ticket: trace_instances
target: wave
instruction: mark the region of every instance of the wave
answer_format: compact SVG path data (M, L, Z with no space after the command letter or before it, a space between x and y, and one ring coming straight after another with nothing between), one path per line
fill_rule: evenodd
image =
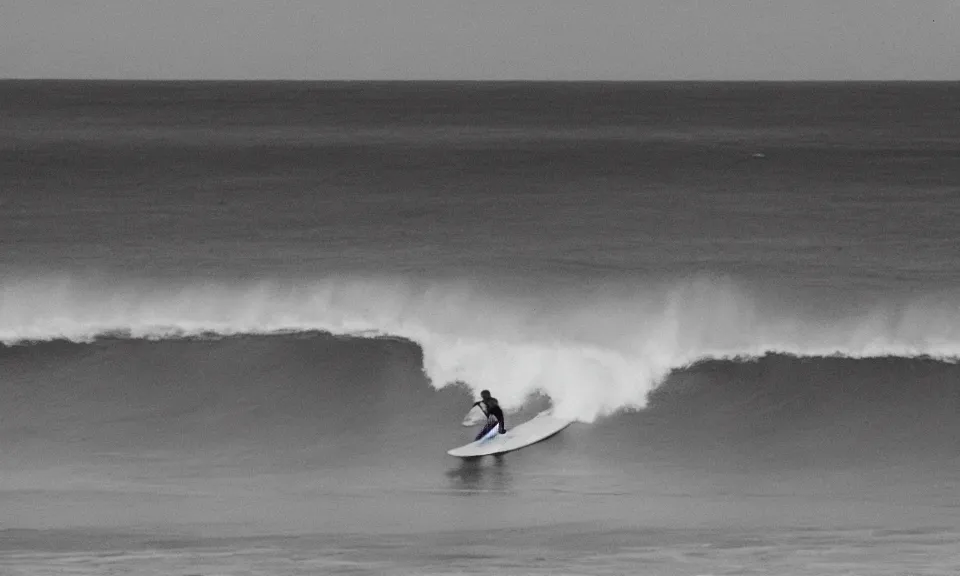
M588 422L614 411L646 407L649 394L673 371L710 359L751 359L773 353L797 356L887 357L929 357L954 362L960 355L960 297L945 294L844 304L765 291L728 278L699 277L667 282L649 281L574 288L513 282L450 280L419 280L399 277L337 276L308 280L195 280L175 282L50 275L32 278L4 278L0 287L0 340L8 345L59 339L87 341L109 333L151 339L192 336L322 331L337 335L392 336L416 342L422 351L424 372L435 388L462 382L474 390L492 389L507 408L519 406L533 393L548 396L560 413Z

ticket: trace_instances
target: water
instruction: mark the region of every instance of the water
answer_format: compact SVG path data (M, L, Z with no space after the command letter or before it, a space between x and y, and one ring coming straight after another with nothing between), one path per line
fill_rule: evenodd
M956 505L960 260L955 247L960 211L960 84L125 83L0 82L0 371L3 472L0 481L0 566L15 574L132 572L137 573L608 573L947 574L960 565ZM458 423L481 388L489 388L507 409L508 427L548 405L579 421L547 442L498 458L462 462L444 454L473 436Z

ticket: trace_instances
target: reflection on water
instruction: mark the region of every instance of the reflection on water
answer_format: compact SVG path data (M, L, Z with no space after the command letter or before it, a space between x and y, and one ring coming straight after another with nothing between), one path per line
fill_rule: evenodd
M462 459L458 467L447 470L446 475L450 482L452 489L461 492L466 495L494 492L507 492L511 490L512 482L512 476L505 458L502 454L489 457Z

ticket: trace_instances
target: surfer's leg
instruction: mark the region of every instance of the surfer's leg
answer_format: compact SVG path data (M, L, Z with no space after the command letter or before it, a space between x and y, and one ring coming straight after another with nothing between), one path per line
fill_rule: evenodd
M481 430L476 436L475 440L480 440L484 436L491 430L496 426L498 421L494 417L489 417L483 428Z

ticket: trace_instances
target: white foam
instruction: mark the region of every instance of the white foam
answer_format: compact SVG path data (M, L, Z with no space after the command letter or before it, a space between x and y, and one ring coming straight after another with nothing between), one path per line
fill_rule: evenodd
M648 393L672 370L703 359L758 356L771 352L801 355L888 356L929 356L952 359L960 355L960 306L954 299L921 299L876 305L867 309L816 314L764 300L730 281L699 279L663 285L642 285L578 293L571 290L549 294L512 287L493 290L462 282L419 282L394 278L331 278L311 281L199 282L161 285L132 281L100 281L61 276L30 279L4 279L0 285L0 341L10 344L30 340L66 339L83 342L102 334L121 332L134 337L157 338L215 333L226 335L319 329L337 334L376 334L400 336L417 342L423 348L425 372L437 388L461 380L476 390L490 388L506 407L514 407L535 391L552 397L559 413L586 421L622 407L643 407Z

